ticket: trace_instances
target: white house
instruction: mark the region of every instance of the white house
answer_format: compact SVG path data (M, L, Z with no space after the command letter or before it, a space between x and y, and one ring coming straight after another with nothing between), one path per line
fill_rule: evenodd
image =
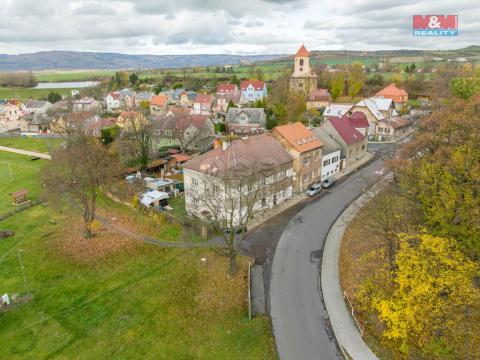
M123 109L121 95L121 93L117 91L113 91L115 92L110 92L105 98L106 105L107 109L107 111L112 112L114 112L118 110Z
M323 128L318 127L313 129L313 131L316 136L323 144L322 149L321 180L323 180L338 173L341 169L342 164L341 153L341 147Z
M352 109L354 105L353 104L349 104L331 103L325 109L323 113L324 118L335 117L341 117L347 114Z
M247 207L254 210L248 214L258 214L267 209L271 209L292 198L293 192L293 159L271 135L264 134L228 142L224 142L222 146L196 157L183 165L184 178L186 213L206 221L218 221L230 223L228 219L232 218L234 226L245 225L245 217L247 213Z
M260 80L243 80L240 85L240 90L242 91L245 101L250 102L260 100L267 96L267 88L265 82Z
M206 94L197 94L193 103L193 108L192 113L198 115L209 115L212 109L214 98L212 95Z

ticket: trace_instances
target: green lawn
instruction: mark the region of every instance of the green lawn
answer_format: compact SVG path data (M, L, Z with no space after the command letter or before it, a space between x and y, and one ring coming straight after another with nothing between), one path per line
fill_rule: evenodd
M62 139L56 138L48 138L26 137L0 137L0 146L4 146L33 151L39 152L47 154L51 152L51 150L58 146L62 141Z
M29 191L29 198L33 200L38 198L40 191L39 171L46 160L41 160L31 161L32 157L0 151L0 215L14 209L16 207L12 203L12 199L10 193L24 188Z
M71 96L71 89L46 89L24 88L20 88L0 87L0 99L15 99L26 100L30 98L37 99L46 99L49 93L53 91L65 96Z
M76 230L77 221L65 212L61 214L46 205L39 205L2 220L0 228L16 231L14 236L0 241L0 288L2 293L20 294L24 302L0 313L0 359L41 359L45 358L78 359L276 359L274 343L268 319L264 317L248 320L245 299L245 259L237 277L226 276L227 262L207 250L165 249L123 238L109 232L102 232L95 238L81 241ZM36 166L38 172L41 162L29 162L28 157L0 153L2 161L14 162L14 176L19 176L20 168L24 174L15 181L18 187L32 187L37 175L29 165ZM8 169L2 166L0 173L2 196L9 176ZM19 262L19 254L23 263L27 282L25 286ZM205 264L199 260L204 257L208 259ZM87 253L87 258L78 255Z

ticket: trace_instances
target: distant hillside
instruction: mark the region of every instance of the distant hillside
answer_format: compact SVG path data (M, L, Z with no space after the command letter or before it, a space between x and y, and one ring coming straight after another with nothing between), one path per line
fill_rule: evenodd
M171 68L202 66L220 66L230 64L239 64L241 60L251 62L270 60L281 55L248 55L244 56L238 55L217 54L173 55L132 55L113 53L79 52L63 51L47 51L27 54L13 55L0 54L0 71L30 71L53 70L76 70L99 69L138 69Z
M480 46L476 45L473 45L462 49L442 50L407 50L409 49L391 50L365 51L341 50L314 50L310 51L311 58L322 60L343 58L347 59L352 58L376 58L380 60L385 57L395 58L408 57L441 57L445 59L459 57L465 57L478 58L480 55ZM274 63L280 61L293 60L294 54L279 58L272 59L267 62Z

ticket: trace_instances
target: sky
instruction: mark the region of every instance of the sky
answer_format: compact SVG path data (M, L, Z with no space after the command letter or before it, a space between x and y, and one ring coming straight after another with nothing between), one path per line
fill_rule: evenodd
M281 54L294 53L303 42L309 50L453 49L476 44L480 46L480 0L443 0L415 1L369 0L145 0L0 0L0 53L15 54L51 50L85 51L167 55L172 54ZM412 37L412 18L413 14L448 14L459 15L459 37Z

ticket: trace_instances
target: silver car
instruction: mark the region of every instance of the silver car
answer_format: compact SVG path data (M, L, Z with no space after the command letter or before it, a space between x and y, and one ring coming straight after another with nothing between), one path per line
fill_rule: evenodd
M319 184L314 184L307 190L306 194L309 196L313 196L321 192L322 188L323 187Z

